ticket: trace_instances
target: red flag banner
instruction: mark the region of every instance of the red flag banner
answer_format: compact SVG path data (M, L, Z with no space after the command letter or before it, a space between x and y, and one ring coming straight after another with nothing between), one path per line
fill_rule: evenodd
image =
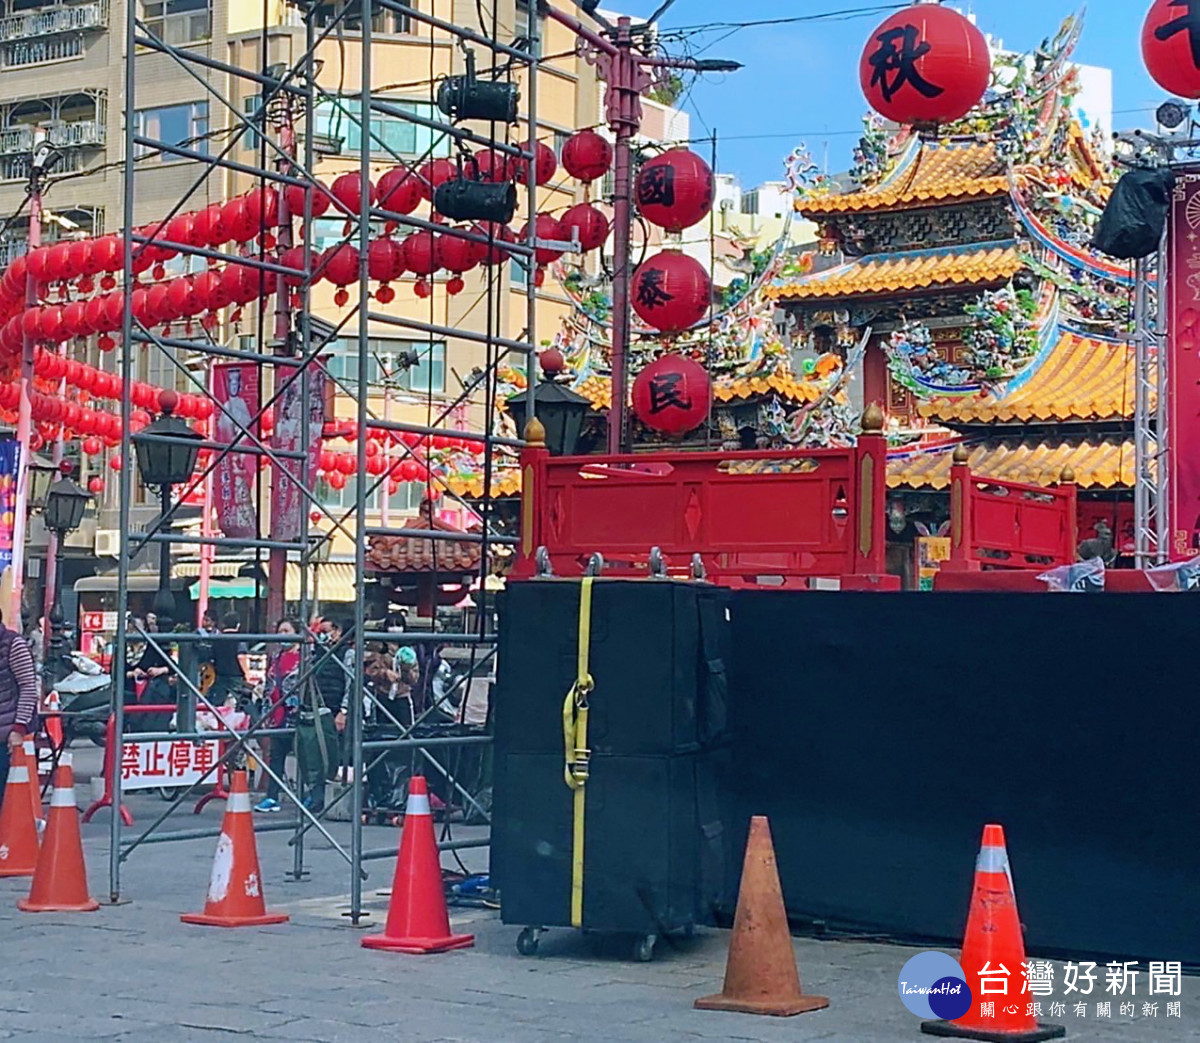
M307 374L293 376L286 370L290 382L277 397L273 446L278 451L295 452L307 448L307 472L309 489L313 488L318 470L323 428L326 418L326 395L327 375L323 366L315 362L307 367ZM309 502L300 489L301 460L289 459L272 465L271 538L284 541L300 540L304 532L304 520ZM307 446L305 446L304 413L308 409L307 428Z
M1173 194L1169 234L1167 285L1168 319L1168 407L1169 411L1168 460L1171 509L1171 560L1192 558L1200 546L1200 169L1178 171Z
M217 464L214 471L213 501L217 525L227 538L256 538L258 530L255 506L256 468L258 457L252 454L237 451L226 454ZM214 419L214 440L223 445L233 444L244 431L258 432L258 425L250 423L259 410L259 379L256 365L250 362L214 365L212 373L212 393L217 409ZM255 442L244 436L236 443L238 447L254 448Z

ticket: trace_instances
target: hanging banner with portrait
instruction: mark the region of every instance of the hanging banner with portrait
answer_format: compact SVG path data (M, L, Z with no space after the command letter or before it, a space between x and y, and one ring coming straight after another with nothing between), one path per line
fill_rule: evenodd
M259 377L256 364L251 363L216 364L212 370L212 397L217 408L214 417L214 439L221 444L254 449L255 443L244 432L257 433L258 425L251 422L259 410ZM215 466L213 474L213 503L217 526L226 537L245 539L258 537L255 498L258 457L252 453L232 451L224 455Z
M16 508L16 492L21 446L15 439L0 440L0 575L12 564Z
M308 488L313 488L318 470L323 428L327 415L328 378L323 365L315 360L302 372L290 369L278 369L281 390L275 400L275 420L273 448L281 452L307 451ZM305 517L311 503L303 494L300 482L302 460L287 459L272 464L271 501L271 539L292 542L303 538ZM304 424L307 409L307 432Z

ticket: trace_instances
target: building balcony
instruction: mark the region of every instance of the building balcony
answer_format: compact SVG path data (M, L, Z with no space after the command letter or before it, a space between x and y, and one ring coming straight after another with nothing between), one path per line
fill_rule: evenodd
M109 11L109 0L93 0L89 3L73 4L55 4L6 17L0 19L0 44L71 34L80 34L88 31L105 29L108 23Z
M82 120L42 126L50 144L60 149L67 149L104 147L106 143L106 125L96 120ZM24 126L0 131L0 155L27 154L33 150L33 127Z

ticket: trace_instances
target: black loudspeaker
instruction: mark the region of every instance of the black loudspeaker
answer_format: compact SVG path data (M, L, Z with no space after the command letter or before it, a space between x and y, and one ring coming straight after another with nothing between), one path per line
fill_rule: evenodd
M724 751L672 757L599 757L593 760L586 790L582 929L601 932L662 935L691 925L712 923L726 880L722 798ZM502 921L507 924L547 927L571 927L573 792L564 784L562 754L513 754L497 759L490 873L502 896Z
M516 186L511 182L492 183L472 180L460 176L437 185L434 196L434 205L437 212L452 220L473 221L480 220L506 224L512 219L517 203Z
M726 663L729 657L728 590L701 584L662 580L599 580L593 585L590 654L590 672L595 682L589 709L589 746L598 755L638 756L694 752L722 742L726 734ZM541 579L510 584L499 600L501 622L495 711L497 753L562 753L562 708L565 695L576 679L580 581Z
M519 93L516 84L479 80L472 74L448 76L440 83L437 94L437 105L442 112L456 121L469 120L482 120L510 124L516 122Z

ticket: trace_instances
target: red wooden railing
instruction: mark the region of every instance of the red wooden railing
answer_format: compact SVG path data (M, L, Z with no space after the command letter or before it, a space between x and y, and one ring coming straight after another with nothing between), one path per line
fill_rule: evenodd
M960 453L956 454L951 483L951 555L943 570L960 572L985 570L1040 569L1075 562L1077 554L1077 491L1072 473L1065 471L1057 488L996 480L974 475Z
M522 535L515 575L523 578L536 573L535 554L544 547L555 575L580 576L594 552L603 555L606 575L647 575L652 547L660 548L668 574L687 574L697 553L710 581L729 586L807 587L815 577L838 578L842 587L894 587L885 573L885 440L877 430L862 435L857 446L848 449L715 452L669 451L620 456L551 457L542 445L532 444L522 454L523 500Z

